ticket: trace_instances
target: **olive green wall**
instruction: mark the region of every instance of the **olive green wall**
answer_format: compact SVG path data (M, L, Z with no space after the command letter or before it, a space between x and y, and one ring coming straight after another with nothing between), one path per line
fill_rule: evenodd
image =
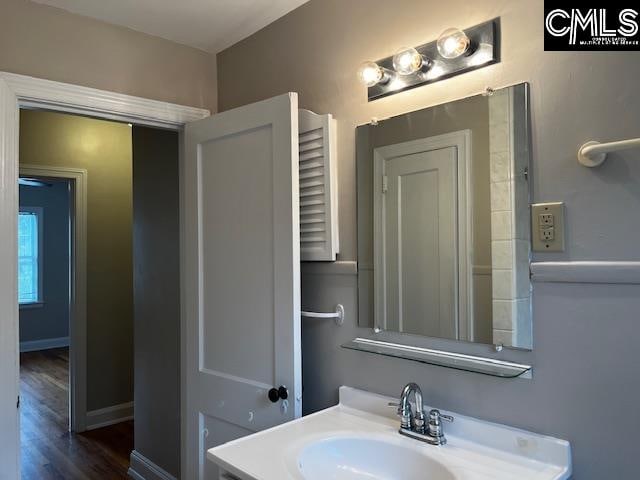
M20 164L26 164L81 168L88 171L87 286L87 410L94 410L131 401L133 397L133 317L132 254L132 134L129 125L49 112L22 110L20 121Z

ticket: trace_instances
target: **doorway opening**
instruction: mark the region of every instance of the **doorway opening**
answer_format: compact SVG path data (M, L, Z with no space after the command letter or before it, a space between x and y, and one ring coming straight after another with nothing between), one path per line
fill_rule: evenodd
M134 431L140 419L143 451L151 448L144 442L150 427L166 430L167 443L175 445L165 456L165 464L175 476L179 469L179 348L180 316L179 305L178 132L41 110L22 110L20 126L19 296L21 301L19 332L21 339L21 460L22 480L47 478L53 473L55 478L126 478L134 453ZM42 333L35 343L29 343L31 323L42 328L54 319L66 322L66 329L56 337ZM134 392L134 351L140 371ZM38 312L41 320L31 321L26 313ZM134 425L134 398L140 405ZM66 204L46 196L56 192ZM48 313L56 306L62 314ZM134 346L134 325L138 335ZM168 383L167 374L176 379Z
M113 193L112 198L104 197L89 209L88 176L92 170L97 187L109 183L111 173L97 172L95 165L107 159L113 164L106 168L131 172L131 147L124 145L109 149L103 145L130 139L130 126L44 111L21 110L18 236L18 277L20 357L20 399L21 479L58 478L87 478L99 473L114 478L126 478L129 456L133 448L132 348L133 314L123 317L105 307L106 302L123 303L125 311L132 308L131 213L127 220L110 222L103 212L111 209L117 218L126 214L118 205L130 205L131 193ZM92 327L104 335L103 343L108 344L109 330L101 330L100 317L111 314L123 324L120 352L103 349L102 358L97 347L88 345L88 317L93 320ZM115 379L109 372L119 367L118 379L125 402L114 401L113 391L101 391L88 383L87 369L93 354L103 363L107 385ZM88 233L91 225L107 223L109 227L93 230L106 248L96 245ZM91 283L99 289L100 295L89 297ZM129 363L116 368L119 357L129 358ZM97 255L88 259L89 246ZM88 275L87 263L97 272ZM88 221L89 211L97 218ZM98 152L107 151L103 159Z
M34 445L45 433L55 428L70 429L69 368L69 347L71 271L71 185L68 179L60 178L46 179L22 174L19 180L18 251L18 288L20 327L20 365L21 419L23 455L31 456L30 445ZM24 461L25 465L33 465L31 461Z

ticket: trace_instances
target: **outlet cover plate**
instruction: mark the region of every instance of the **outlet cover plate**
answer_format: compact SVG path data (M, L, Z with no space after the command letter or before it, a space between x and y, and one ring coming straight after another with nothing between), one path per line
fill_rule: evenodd
M532 204L531 209L532 233L532 250L535 252L563 252L565 249L565 239L564 206L564 202L552 202L544 203ZM553 228L553 240L544 240L543 230ZM549 221L547 215L553 215L552 220Z

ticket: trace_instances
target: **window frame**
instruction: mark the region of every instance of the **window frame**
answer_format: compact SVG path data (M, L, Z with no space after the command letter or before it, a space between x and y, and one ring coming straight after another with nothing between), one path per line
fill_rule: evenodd
M19 214L24 213L32 214L36 216L37 221L38 263L37 261L38 281L38 298L34 301L21 302L18 295L19 309L39 308L44 305L43 276L44 238L44 231L43 227L44 223L44 211L43 207L33 206L19 206Z

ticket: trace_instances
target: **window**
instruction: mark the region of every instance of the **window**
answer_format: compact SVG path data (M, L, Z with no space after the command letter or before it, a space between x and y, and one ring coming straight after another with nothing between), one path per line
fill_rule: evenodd
M20 304L36 304L42 302L42 208L34 207L20 207L18 222L18 295Z

